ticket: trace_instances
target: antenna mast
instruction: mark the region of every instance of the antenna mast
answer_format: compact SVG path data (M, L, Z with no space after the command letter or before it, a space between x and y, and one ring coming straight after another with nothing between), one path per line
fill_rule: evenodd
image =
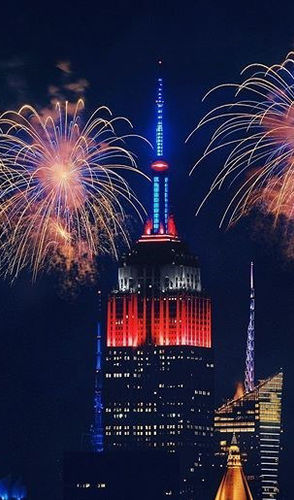
M162 77L158 77L158 86L156 104L157 113L156 134L156 154L158 158L162 158L163 156L163 107L164 103L163 96L163 81ZM161 64L161 61L158 63Z
M254 265L251 261L250 276L250 311L249 322L247 332L247 340L246 357L245 380L245 391L248 392L253 390L255 385L254 362L254 353L255 331L255 300L254 277Z

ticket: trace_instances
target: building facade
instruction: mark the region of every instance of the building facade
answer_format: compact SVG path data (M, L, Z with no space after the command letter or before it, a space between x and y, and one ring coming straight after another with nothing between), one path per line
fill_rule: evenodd
M107 345L104 362L104 411L105 449L112 450L153 448L179 454L182 473L182 483L181 494L187 498L207 498L207 467L212 454L213 438L213 411L214 367L211 332L211 299L203 292L198 259L188 249L178 236L174 220L169 209L169 165L163 158L163 117L162 80L159 79L157 106L156 146L157 156L151 167L153 185L152 216L145 224L144 233L127 256L123 258L118 271L117 288L109 295L107 322Z
M253 495L254 500L277 500L279 496L279 465L281 445L280 441L281 435L281 422L283 375L282 370L280 372L262 381L251 390L239 397L228 402L215 411L215 434L218 444L218 449L216 457L218 464L223 468L226 452L233 435L235 434L243 454L244 469Z

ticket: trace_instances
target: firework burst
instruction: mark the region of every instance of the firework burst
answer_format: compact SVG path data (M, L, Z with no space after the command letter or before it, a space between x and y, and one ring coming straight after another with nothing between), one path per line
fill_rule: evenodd
M234 102L218 106L206 114L189 137L197 130L205 125L213 126L213 132L209 143L202 156L192 169L191 173L201 161L223 149L228 152L223 167L214 180L207 195L201 204L199 210L213 191L221 188L226 181L237 184L237 188L221 220L220 226L225 223L232 224L255 207L272 216L275 224L282 215L290 221L294 220L294 52L290 52L282 64L269 67L261 64L253 64L246 67L241 74L245 80L240 84L225 84L212 89L204 98L216 90L230 88L234 89Z
M127 136L116 137L114 126L119 119L131 124L124 118L112 118L109 108L101 107L95 111L85 125L81 125L81 112L84 108L83 100L79 100L75 106L57 103L54 109L41 115L33 107L25 105L18 111L7 111L0 116L0 252L2 273L14 279L22 269L29 266L35 279L40 270L57 266L69 273L74 266L80 274L88 272L97 255L104 253L110 253L116 256L118 238L128 243L125 208L126 202L140 215L142 207L122 174L122 170L138 172L134 157L125 147L124 140Z

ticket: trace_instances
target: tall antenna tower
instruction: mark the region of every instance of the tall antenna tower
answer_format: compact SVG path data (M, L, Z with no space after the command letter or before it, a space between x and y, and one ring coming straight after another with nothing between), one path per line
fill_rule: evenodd
M153 194L152 201L152 234L167 234L169 222L169 166L168 162L164 160L163 134L164 130L163 117L164 104L163 91L163 79L161 76L161 70L159 70L160 75L157 80L156 107L155 145L156 157L151 165L152 173ZM159 67L163 62L159 61Z
M98 291L98 311L97 334L96 369L95 376L95 382L94 405L94 421L91 430L91 442L92 448L94 452L99 453L103 451L103 411L102 388L102 349L101 326L101 291Z
M159 159L163 157L163 107L164 103L163 96L163 81L162 77L158 77L158 84L156 104L156 115L157 113L156 120L156 155Z
M245 379L245 391L248 392L254 389L255 384L254 363L254 353L255 331L255 300L254 277L254 265L251 261L250 276L250 311L249 322L247 332L247 341L246 356Z

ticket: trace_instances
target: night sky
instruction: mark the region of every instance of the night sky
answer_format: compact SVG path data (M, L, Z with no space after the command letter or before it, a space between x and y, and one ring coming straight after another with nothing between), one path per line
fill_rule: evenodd
M211 198L198 217L194 216L196 208L221 165L222 157L216 155L191 177L187 174L207 144L209 129L197 135L185 146L184 140L210 105L201 103L202 94L218 83L240 81L239 73L244 66L252 62L271 64L281 61L294 46L294 2L264 0L243 2L194 1L170 2L97 1L92 3L40 2L35 5L31 2L1 5L0 84L0 109L14 108L24 102L42 106L49 105L49 85L62 85L64 77L56 66L57 61L71 61L73 79L85 78L89 83L86 95L87 110L91 113L98 105L106 104L118 115L125 115L133 122L136 132L153 140L153 101L158 57L164 59L166 134L166 149L172 172L172 205L180 233L200 259L204 287L213 299L213 333L216 357L216 402L233 395L236 382L243 378L246 333L249 307L249 260L254 259L256 271L256 369L258 378L269 376L283 366L285 372L283 457L282 466L282 499L290 500L290 482L287 476L292 469L291 458L294 452L293 385L294 263L285 259L279 233L272 234L269 224L256 214L244 219L230 231L218 230L218 224L230 193L225 190ZM11 286L1 280L0 393L0 477L7 475L22 476L29 490L30 500L57 500L61 498L61 459L63 451L80 449L82 435L90 428L92 407L98 285L105 295L115 283L117 264L106 259L99 264L99 282L96 287L83 288L76 299L62 298L54 275L41 277L32 285L30 275L25 273ZM131 146L138 156L138 165L147 173L152 151L137 140ZM133 186L147 206L150 183L137 180ZM133 220L133 239L140 233L141 225Z

